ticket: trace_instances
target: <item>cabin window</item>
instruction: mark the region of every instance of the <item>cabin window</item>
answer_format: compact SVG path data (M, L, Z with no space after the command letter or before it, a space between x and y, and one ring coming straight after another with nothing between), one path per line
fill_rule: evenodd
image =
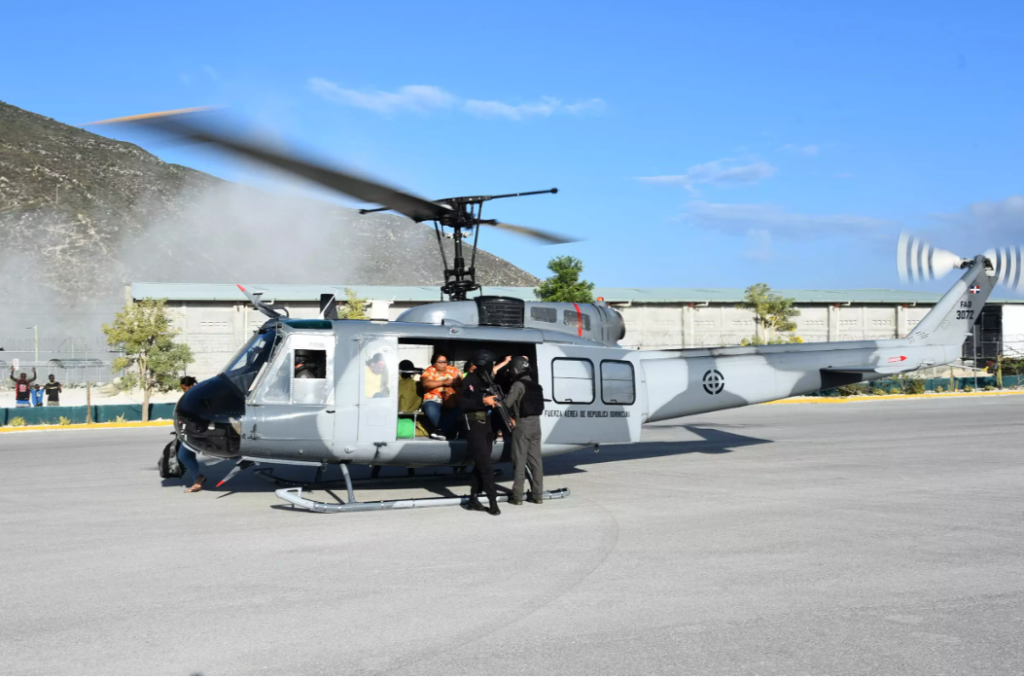
M635 382L633 365L626 361L614 361L606 360L601 362L601 374L602 400L605 404L614 405L632 405L635 401Z
M574 310L565 310L563 316L563 321L564 325L576 328L582 324L582 330L589 331L591 327L589 315L584 313L578 313Z
M535 321L550 323L557 323L557 310L549 307L531 307L531 319Z
M332 334L315 336L309 335L292 335L270 366L258 392L258 402L269 404L325 405L333 403L333 370L334 338Z
M583 359L557 358L552 361L553 389L553 398L557 403L566 404L590 404L594 402L595 381L593 363L589 360Z
M318 405L327 403L328 387L326 376L327 350L300 349L296 348L294 354L294 377L292 387L292 404Z
M290 381L293 365L291 350L281 351L265 380L259 399L263 403L286 404L290 401Z

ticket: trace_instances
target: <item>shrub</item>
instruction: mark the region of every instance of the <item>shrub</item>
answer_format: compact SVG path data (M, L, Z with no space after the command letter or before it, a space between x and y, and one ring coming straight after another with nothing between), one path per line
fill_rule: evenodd
M925 393L926 382L922 379L907 379L904 384L904 393L918 395Z
M67 417L63 416L59 416L59 425L64 426L70 425L71 424L71 420Z
M26 420L22 417L14 417L9 421L9 425L13 427L20 427L26 425Z
M124 423L125 421L125 416L122 414L118 414L115 420L115 423Z
M983 388L984 391L993 391L997 389L994 385L988 384L990 385L985 385Z
M889 394L893 395L897 395L902 393L902 392L899 387L895 386L894 386L889 390Z
M846 397L860 395L864 393L864 387L860 384L851 384L837 387L838 395L842 397Z
M973 387L969 385L965 385L963 388L963 392L968 393L970 393L974 391Z
M881 395L885 395L886 393L883 388L876 387L872 389L872 395L880 396Z
M937 387L936 385L935 392L937 393L941 393L945 392L945 390L943 386L939 385Z

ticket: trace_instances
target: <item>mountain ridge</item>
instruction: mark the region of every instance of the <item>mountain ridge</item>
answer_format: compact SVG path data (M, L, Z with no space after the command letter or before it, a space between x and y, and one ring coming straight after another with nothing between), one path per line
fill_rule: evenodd
M104 137L0 102L0 220L5 246L0 254L0 278L30 279L54 292L81 298L137 280L156 282L237 282L244 279L283 284L309 284L342 279L352 285L440 285L443 281L442 264L434 229L393 214L358 215L358 211L312 199L279 195L221 179L185 166L165 162L136 145ZM477 254L478 281L488 286L533 286L538 278L481 249ZM442 239L451 262L451 239Z

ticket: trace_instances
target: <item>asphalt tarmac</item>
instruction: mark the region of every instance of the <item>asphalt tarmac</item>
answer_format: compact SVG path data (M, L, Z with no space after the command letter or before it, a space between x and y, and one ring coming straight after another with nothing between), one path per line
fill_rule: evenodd
M224 491L183 494L179 485L162 486L154 465L168 435L162 428L0 434L0 541L0 672L7 674L1019 674L1024 673L1024 396L827 405L769 405L699 416L646 428L642 444L583 451L546 460L547 487L569 486L573 496L541 505L505 506L499 518L451 507L324 516L286 508L260 479L241 476ZM359 493L364 500L466 491L454 480L422 479L411 485L393 468L394 479ZM230 462L207 467L214 481L227 472Z

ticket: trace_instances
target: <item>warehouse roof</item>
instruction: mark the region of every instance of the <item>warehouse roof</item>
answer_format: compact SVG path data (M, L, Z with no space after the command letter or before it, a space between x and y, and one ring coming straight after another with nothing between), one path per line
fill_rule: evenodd
M743 288L642 288L596 287L593 296L602 298L611 303L640 303L657 304L680 303L737 303L743 299ZM939 300L941 294L904 290L876 289L853 289L849 290L775 290L780 294L802 303L914 303L931 304ZM174 301L245 301L245 297L234 284L167 283L132 283L131 290L133 299L164 298ZM343 299L345 285L246 284L246 288L252 291L263 291L265 299L277 302L302 301L318 301L321 293L333 292ZM439 289L433 286L380 286L348 285L360 298L404 302L428 302L441 300ZM484 287L482 294L520 298L529 301L536 300L533 287ZM1024 303L1021 299L991 299L999 303Z

